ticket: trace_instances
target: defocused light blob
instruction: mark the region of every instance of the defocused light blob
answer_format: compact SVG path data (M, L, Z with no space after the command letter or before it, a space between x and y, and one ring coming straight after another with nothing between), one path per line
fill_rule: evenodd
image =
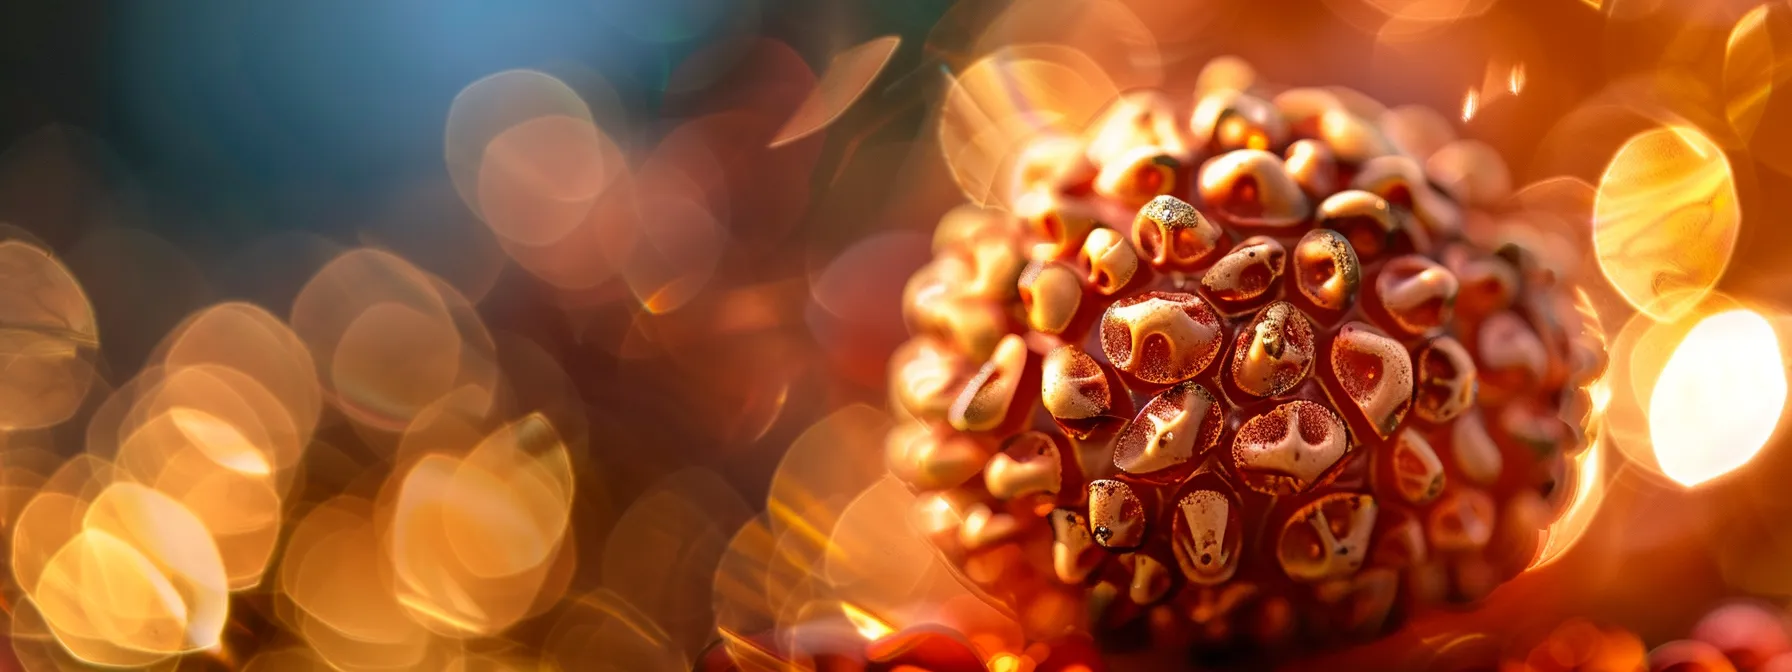
M544 417L535 414L493 432L463 460L441 455L426 455L404 475L394 502L388 544L398 585L398 601L431 628L455 637L495 634L527 616L564 546L573 492L571 466L565 447Z
M901 42L900 36L890 35L877 38L836 54L814 89L794 114L775 135L767 147L775 148L802 139L824 128L842 115L870 86L890 60Z
M292 647L283 649L262 651L244 665L241 672L330 672L333 668L312 650L302 647Z
M553 76L535 70L510 70L491 75L470 84L456 96L449 109L443 137L444 157L452 183L470 210L483 218L485 214L480 186L487 166L486 154L493 148L497 138L509 130L537 119L567 119L566 127L575 127L581 123L595 125L590 108L572 88ZM587 164L574 159L561 167L589 168L588 177L602 178L602 166ZM536 166L510 166L516 168L546 169L549 165ZM540 176L547 180L561 176ZM544 131L554 130L551 122Z
M1792 130L1783 123L1761 123L1767 119L1784 119L1792 110L1792 95L1787 94L1788 83L1792 81L1792 4L1780 1L1757 5L1741 17L1730 32L1725 51L1723 86L1724 109L1731 126L1748 147L1753 158L1783 174L1792 174Z
M76 280L60 262L41 249L19 240L0 241L0 430L29 429L56 425L72 416L86 396L95 374L91 362L99 343L93 308Z
M992 54L1000 49L1019 46L1053 46L1077 55L1122 90L1152 87L1162 84L1164 58L1152 29L1124 2L1113 0L1035 0L1011 4L985 29L971 49L972 54ZM1198 5L1195 1L1163 4ZM1193 23L1198 24L1207 17L1194 17ZM1102 99L1089 102L1103 105L1109 101Z
M81 530L81 518L85 514L88 502L72 495L54 492L39 492L20 512L11 532L9 565L12 581L27 594L33 593L50 558Z
M1738 234L1741 214L1730 164L1718 146L1698 130L1687 127L1666 127L1647 131L1631 138L1613 157L1599 183L1594 214L1594 247L1604 275L1633 306L1660 320L1676 320L1703 299L1728 265Z
M160 360L169 370L209 363L219 365L245 374L277 399L289 417L298 447L308 443L318 420L322 403L317 371L311 355L297 335L281 320L259 306L238 302L218 304L193 315L169 333L162 344ZM284 468L294 466L298 454L276 454L277 467ZM273 432L277 424L263 417L263 424Z
M605 546L601 566L602 585L655 620L676 648L689 658L710 640L717 621L712 610L711 580L724 553L729 536L751 513L730 485L715 474L697 467L675 473L652 486L618 519Z
M667 190L655 190L651 195L643 194L641 206L644 215L638 241L620 267L625 280L641 305L653 314L663 314L681 307L691 300L708 282L725 247L727 235L708 209L682 194Z
M625 169L621 152L590 119L557 114L522 121L493 137L484 154L479 171L479 201L486 221L498 235L522 245L541 246L559 241L583 221L596 198L614 181L617 172Z
M318 504L294 526L283 554L280 571L280 589L297 607L288 626L306 640L316 652L338 669L408 669L424 661L431 648L431 635L410 618L399 604L375 523L371 502L347 496L339 496Z
M907 519L915 505L915 497L902 482L892 476L886 476L863 492L841 513L829 539L829 553L825 556L821 573L837 598L905 625L919 622L919 615L911 612L930 603L919 588L929 573L937 567L931 544L908 524Z
M561 615L548 634L541 655L543 669L573 670L594 668L607 672L684 672L692 668L668 634L649 617L612 591L599 588L593 592L568 599Z
M291 326L315 356L323 385L331 401L357 422L386 431L400 430L420 408L463 383L492 388L496 374L490 339L464 299L447 286L399 258L380 251L361 249L342 254L318 272L293 301Z
M1663 473L1683 485L1694 486L1734 470L1750 461L1774 433L1787 397L1786 371L1775 332L1765 318L1749 310L1734 310L1707 317L1694 327L1676 349L1657 380L1649 402L1649 429Z
M142 665L155 659L216 646L228 614L228 597L224 567L203 523L177 501L142 485L120 482L101 491L82 516L81 530L47 561L30 595L52 633L76 657L104 665Z
M1511 68L1507 77L1507 91L1514 95L1520 94L1524 88L1526 83L1526 75L1524 63L1516 63Z
M177 405L148 419L120 441L117 465L122 472L179 502L205 525L223 563L229 589L244 590L258 585L279 537L283 506L267 457L269 451L230 422L200 409Z
M938 138L948 170L965 195L977 205L1004 203L1006 182L1002 179L1026 142L1047 129L1076 133L1118 95L1119 89L1098 64L1078 50L1054 45L1022 45L1005 47L971 64L955 77L948 75L948 89L938 125Z
M76 659L103 666L141 666L189 649L187 606L171 581L143 554L129 544L104 531L86 530L75 536L48 563L32 602L55 639Z
M1471 121L1477 112L1479 103L1479 97L1476 90L1470 89L1465 94L1463 100L1461 116L1463 122Z
M857 404L840 409L817 422L796 439L784 455L771 481L766 510L771 514L773 534L780 535L787 530L796 531L811 542L813 550L809 557L819 560L827 542L827 534L834 529L850 502L885 475L882 445L891 421L887 414L868 406Z

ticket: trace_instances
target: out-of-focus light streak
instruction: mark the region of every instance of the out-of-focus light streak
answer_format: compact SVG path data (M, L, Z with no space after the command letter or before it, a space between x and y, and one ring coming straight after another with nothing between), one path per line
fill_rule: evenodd
M868 641L875 641L889 635L895 631L894 627L866 611L848 602L840 602L841 613L860 635Z
M1479 94L1475 89L1471 88L1464 95L1462 106L1461 117L1463 122L1471 121L1477 113L1479 105Z
M890 35L871 40L835 55L815 87L797 110L777 132L767 147L776 148L803 139L823 129L837 119L868 90L871 84L883 70L901 43L900 36Z
M1507 77L1507 91L1513 95L1517 95L1521 93L1526 83L1526 75L1524 63L1517 63L1512 66Z
M1750 310L1732 310L1707 317L1690 330L1666 363L1650 397L1648 408L1650 437L1663 473L1683 486L1695 486L1742 467L1755 457L1777 428L1787 399L1787 374L1777 337L1769 321Z
M1542 541L1538 554L1531 564L1531 568L1543 567L1557 559L1585 535L1599 511L1606 494L1607 482L1603 443L1597 440L1579 455L1572 458L1575 481L1573 498L1560 517L1542 532Z

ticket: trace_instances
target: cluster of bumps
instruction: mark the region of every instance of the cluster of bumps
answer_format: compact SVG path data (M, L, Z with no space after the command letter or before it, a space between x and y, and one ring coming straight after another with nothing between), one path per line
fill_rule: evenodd
M1588 337L1564 271L1498 232L1512 230L1506 167L1486 144L1456 140L1448 122L1424 109L1383 110L1348 89L1267 89L1237 60L1210 63L1189 108L1154 90L1125 93L1078 136L1040 135L1017 158L1004 208L959 208L942 219L934 238L934 259L911 277L903 307L913 337L893 355L890 384L898 423L886 443L890 470L918 493L917 523L967 583L1039 636L1088 630L1112 648L1276 649L1376 636L1429 605L1476 600L1535 560L1541 531L1560 512L1574 482L1570 457L1585 447L1586 385L1604 366L1598 341Z

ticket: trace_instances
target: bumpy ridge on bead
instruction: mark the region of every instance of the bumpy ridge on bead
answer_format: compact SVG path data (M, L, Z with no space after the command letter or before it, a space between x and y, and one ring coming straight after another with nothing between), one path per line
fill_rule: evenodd
M1441 117L1416 107L1377 112L1360 94L1336 89L1269 89L1236 58L1210 64L1191 102L1148 91L1128 92L1080 136L1043 135L1017 157L1007 211L959 209L939 225L933 261L914 275L904 296L905 317L914 335L891 362L892 401L900 422L887 443L891 471L922 495L926 527L947 562L1032 632L1044 636L1085 629L1108 643L1280 648L1377 635L1431 604L1477 599L1530 563L1540 526L1570 497L1567 456L1586 442L1556 415L1603 366L1579 338L1585 317L1566 307L1564 278L1538 273L1524 250L1478 248L1476 227L1512 216L1497 211L1511 185L1491 148L1455 138Z

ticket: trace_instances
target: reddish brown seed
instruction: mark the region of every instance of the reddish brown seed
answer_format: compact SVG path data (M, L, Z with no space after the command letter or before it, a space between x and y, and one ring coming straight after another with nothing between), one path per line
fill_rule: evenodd
M959 255L941 256L917 272L904 289L904 315L913 333L938 335L948 340L967 358L978 360L989 356L1008 328L1008 316L1000 303L964 296L958 288L969 279L970 267Z
M1399 592L1400 576L1395 570L1387 568L1370 568L1350 577L1324 583L1316 587L1315 594L1318 600L1334 608L1332 614L1338 626L1347 633L1366 634L1378 630L1389 615Z
M1751 670L1763 667L1770 659L1792 651L1792 641L1789 641L1786 623L1782 616L1766 606L1745 602L1723 605L1704 616L1691 631L1691 638L1713 645L1742 670Z
M1210 221L1191 205L1175 197L1166 195L1156 197L1138 210L1133 222L1133 242L1148 264L1161 270L1189 269L1207 261L1218 251L1223 234L1219 227Z
M1537 332L1521 317L1508 310L1489 316L1480 326L1477 342L1480 367L1479 374L1483 402L1497 403L1530 390L1540 382L1547 371L1549 356Z
M1002 340L988 362L968 381L948 412L948 417L953 427L963 431L984 431L995 428L1006 418L1016 392L1028 355L1024 339L1016 334L1010 334Z
M1457 277L1460 288L1457 303L1457 314L1463 318L1474 320L1507 309L1513 305L1520 289L1520 278L1518 269L1505 260L1496 257L1470 254L1458 246L1445 251L1443 258L1446 264Z
M974 551L1006 540L1022 530L1019 520L1009 513L993 511L987 504L975 504L968 508L958 531L958 542L968 551Z
M1213 585L1228 581L1236 571L1243 534L1238 510L1226 495L1214 490L1198 490L1182 497L1173 516L1172 535L1173 551L1183 574L1190 582L1199 585Z
M1074 270L1060 263L1048 261L1035 261L1021 274L1019 282L1019 297L1027 316L1028 325L1036 331L1051 334L1061 334L1074 318L1084 295L1083 281Z
M968 436L947 432L936 432L926 424L914 422L903 424L889 434L886 440L886 460L892 474L915 488L923 490L938 490L952 488L964 483L981 470L989 452Z
M1165 95L1157 91L1137 90L1124 95L1109 106L1088 128L1093 129L1087 148L1088 157L1098 164L1116 163L1118 157L1133 148L1143 146L1157 147L1161 152L1179 160L1191 159L1190 142L1187 131L1174 111L1175 107Z
M1454 419L1475 402L1477 371L1474 361L1460 343L1448 336L1440 336L1427 342L1419 348L1416 360L1417 388L1413 410L1421 418L1429 422L1442 423Z
M1138 547L1144 540L1146 521L1142 504L1138 497L1125 482L1103 479L1089 484L1089 518L1092 536L1097 543L1106 548L1118 550L1126 550Z
M1445 268L1425 257L1417 255L1406 255L1389 260L1378 275L1376 282L1376 294L1382 308L1399 329L1410 335L1421 335L1440 328L1449 322L1458 287L1456 277Z
M1180 183L1183 166L1178 160L1158 147L1146 145L1132 148L1113 157L1110 161L1103 163L1094 183L1094 192L1129 207L1140 207L1156 197L1184 189Z
M890 376L892 396L904 411L917 418L928 420L943 420L969 372L970 364L954 349L939 339L923 336L911 340L898 347L891 359Z
M1218 156L1206 162L1199 171L1198 191L1205 206L1212 209L1212 214L1230 224L1279 230L1290 230L1303 225L1312 210L1311 202L1289 174L1280 157L1265 150L1241 149Z
M1130 474L1152 474L1187 464L1216 445L1223 428L1222 406L1210 393L1193 382L1180 384L1164 391L1143 406L1134 420L1119 437L1114 448L1113 461L1115 466Z
M1195 90L1197 98L1224 91L1243 91L1252 89L1257 83L1257 74L1249 62L1239 57L1230 55L1223 55L1214 58L1203 65L1196 77Z
M1427 548L1423 527L1418 519L1409 515L1403 515L1391 524L1386 525L1380 533L1371 557L1371 563L1377 566L1399 569L1404 569L1425 563L1428 557Z
M1339 173L1335 157L1327 146L1315 140L1305 139L1292 143L1284 153L1286 170L1307 196L1312 199L1321 199L1336 191Z
M991 457L983 470L986 491L999 500L1009 500L1030 495L1056 495L1062 483L1062 462L1057 444L1049 435L1035 431L1027 431L1008 439L1000 452Z
M1326 111L1319 116L1317 125L1318 139L1330 146L1341 164L1351 166L1362 166L1378 157L1392 154L1396 151L1393 145L1373 123L1345 109L1334 109Z
M1693 640L1677 640L1660 646L1649 653L1649 671L1654 672L1736 672L1737 668L1715 647L1704 642Z
M1445 484L1445 476L1443 464L1427 440L1415 431L1409 429L1400 433L1392 445L1391 465L1394 485L1401 497L1410 504L1421 505L1430 502L1440 494Z
M1424 166L1427 177L1441 186L1458 201L1481 207L1495 206L1512 193L1512 183L1510 173L1505 162L1494 148L1482 141L1465 139L1455 141L1441 147L1427 158Z
M1288 125L1273 104L1249 94L1237 91L1221 91L1198 98L1189 122L1195 146L1203 148L1210 153L1220 153L1243 149L1264 150L1280 147L1286 143L1289 133Z
M1007 215L999 210L966 204L955 207L942 216L935 228L931 244L934 255L963 254L979 241L1000 240L1013 237L1012 223Z
M1054 573L1061 582L1074 584L1082 582L1100 561L1103 554L1095 544L1086 520L1080 513L1066 509L1056 509L1049 515L1054 540L1052 553Z
M1324 406L1311 401L1295 400L1280 405L1245 422L1238 430L1233 440L1232 455L1242 481L1252 489L1269 495L1289 495L1304 492L1316 483L1344 454L1348 447L1348 437L1342 421Z
M1429 157L1440 148L1454 140L1456 135L1450 121L1441 114L1431 108L1419 105L1405 105L1390 109L1379 117L1379 125L1384 134L1404 155L1422 158Z
M1089 204L1070 200L1055 192L1033 191L1021 195L1016 201L1015 212L1033 234L1044 242L1046 258L1069 259L1080 251L1084 238L1097 226L1097 218Z
M1321 138L1320 120L1326 112L1343 109L1343 105L1330 90L1318 87L1297 87L1282 91L1274 96L1272 103L1290 125L1290 130L1296 137L1307 138Z
M1280 242L1265 236L1255 236L1244 240L1223 256L1206 271L1201 280L1202 287L1209 297L1235 308L1245 306L1260 299L1272 296L1276 284L1282 277L1286 253Z
M1079 262L1086 275L1086 282L1102 294L1111 295L1128 284L1137 270L1139 260L1131 244L1116 231L1106 228L1097 228L1089 233L1085 239L1079 257Z
M1152 604L1160 600L1167 594L1172 582L1172 578L1168 569L1163 563L1148 555L1136 554L1132 556L1133 576L1128 595L1134 603L1142 605Z
M1218 316L1197 296L1192 294L1154 291L1116 301L1103 315L1100 335L1104 354L1115 367L1145 381L1160 384L1171 384L1190 378L1204 370L1217 356L1222 344L1220 338L1223 332Z
M1356 294L1361 281L1361 268L1353 248L1343 235L1329 229L1316 229L1306 233L1295 246L1293 264L1293 281L1303 297L1314 305L1325 310L1339 311L1347 307Z
M1310 374L1315 356L1315 336L1307 317L1291 304L1279 301L1263 308L1252 321L1238 331L1230 367L1231 380L1244 392L1260 397L1276 396L1292 389Z
M1419 164L1412 158L1401 155L1378 156L1363 163L1352 182L1352 188L1371 192L1383 197L1392 205L1404 207L1411 211L1433 236L1453 235L1461 229L1463 216L1459 207L1447 197L1432 188Z
M1112 397L1107 376L1094 359L1074 345L1063 345L1048 353L1042 366L1042 399L1047 411L1055 418L1061 420L1085 420L1106 414L1112 409Z
M1015 178L1011 193L1017 195L1039 192L1062 192L1092 180L1096 171L1095 164L1088 159L1081 139L1063 135L1046 134L1030 142L1017 158L1014 172Z
M1393 248L1397 236L1403 234L1400 217L1382 197L1369 192L1358 190L1344 190L1331 195L1320 203L1315 218L1319 226L1339 232L1349 241L1355 253L1363 260L1378 259Z
M1378 509L1374 500L1370 495L1339 492L1324 495L1310 502L1295 512L1282 527L1277 545L1278 563L1289 577L1304 582L1316 582L1348 576L1356 571L1365 561Z
M1451 430L1451 442L1452 454L1457 466L1470 481L1482 485L1490 485L1498 479L1503 467L1503 461L1498 447L1487 431L1479 413L1471 411L1457 419Z
M1402 420L1411 404L1414 379L1410 357L1406 349L1397 342L1359 322L1352 322L1343 326L1332 346L1331 365L1342 391L1379 436L1386 438Z
M1428 522L1428 536L1437 550L1448 552L1480 550L1491 538L1495 528L1496 509L1491 497L1482 491L1468 488L1458 488L1444 495L1431 509Z

